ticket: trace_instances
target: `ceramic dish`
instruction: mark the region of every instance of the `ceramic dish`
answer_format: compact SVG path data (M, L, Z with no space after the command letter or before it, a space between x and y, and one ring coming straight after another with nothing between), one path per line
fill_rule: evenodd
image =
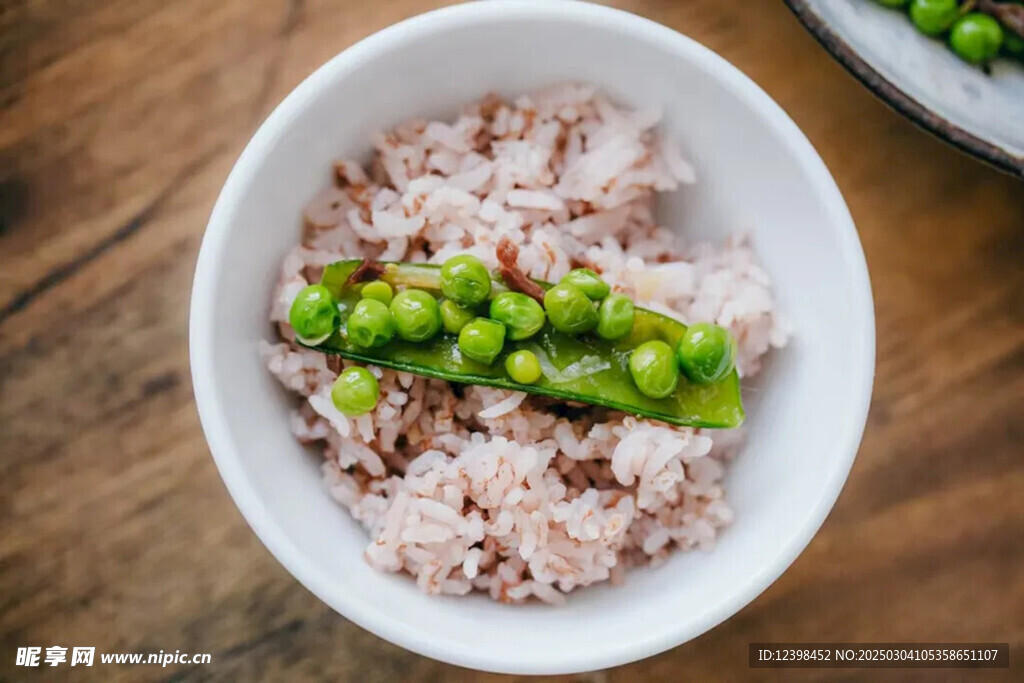
M826 50L877 96L913 122L960 149L1012 174L1024 175L1024 90L1024 66L1012 59L994 60L990 75L965 63L940 41L921 35L904 15L869 0L786 0L788 6Z
M874 369L874 316L866 264L850 214L829 172L801 131L765 93L724 59L674 31L631 14L580 2L496 1L453 6L399 23L348 48L299 85L269 116L238 159L215 205L199 255L192 298L190 348L195 397L208 443L226 486L253 530L281 563L323 601L359 625L412 651L467 667L523 674L550 674L599 669L647 657L695 637L737 612L775 580L806 546L828 514L848 475L865 425ZM267 372L259 355L260 340L274 336L266 315L280 260L299 236L301 209L327 178L338 156L368 157L370 134L413 116L448 116L458 104L494 88L510 95L564 79L595 83L621 103L661 106L664 127L674 134L695 166L699 181L661 203L660 220L694 238L718 237L740 230L748 232L776 286L779 307L789 317L793 342L773 358L748 397L748 442L730 469L726 482L737 517L711 552L676 553L663 564L630 572L624 584L582 588L565 606L500 604L482 596L425 596L407 576L376 572L363 560L367 532L329 497L320 476L318 456L302 448L289 433L289 415L295 404Z

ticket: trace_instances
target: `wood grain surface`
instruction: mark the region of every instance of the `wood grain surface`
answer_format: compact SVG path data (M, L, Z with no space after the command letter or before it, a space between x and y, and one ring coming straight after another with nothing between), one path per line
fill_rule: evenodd
M0 680L263 680L440 681L500 680L412 655L363 631L328 609L290 577L251 533L222 486L201 434L192 398L187 359L187 308L194 261L211 204L246 139L281 98L319 64L364 35L439 4L428 0L335 1L317 0L0 0L0 671ZM576 679L601 681L754 680L1022 680L1024 666L1024 185L954 152L886 109L828 58L778 1L624 0L614 3L688 33L723 55L765 88L805 131L832 171L852 210L866 251L875 294L878 335L877 379L867 433L848 484L821 532L785 575L739 614L698 639L646 661ZM1009 641L1011 671L749 670L746 652L751 641L892 641ZM212 653L212 665L188 667L116 666L30 670L14 666L17 646L90 644L104 651L150 652L162 649Z

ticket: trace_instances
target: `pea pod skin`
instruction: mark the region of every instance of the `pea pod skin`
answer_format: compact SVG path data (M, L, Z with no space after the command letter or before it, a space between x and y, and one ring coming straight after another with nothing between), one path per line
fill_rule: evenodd
M457 383L491 386L602 406L682 426L732 428L740 426L744 419L738 376L735 371L719 383L700 386L681 378L676 391L664 399L646 397L636 386L628 369L629 353L643 342L658 339L675 349L686 328L684 323L636 306L633 328L630 334L616 341L603 340L594 335L575 336L559 333L548 323L533 337L519 341L507 340L501 353L492 364L486 365L464 357L459 350L456 336L443 334L421 343L406 342L397 337L380 348L364 349L350 343L343 332L348 315L360 296L344 283L361 261L348 259L326 266L321 282L338 300L341 313L341 328L326 340L311 348L357 361ZM388 263L381 279L394 287L416 287L440 297L440 267L425 264ZM523 385L510 380L504 366L505 357L521 348L532 351L540 360L544 373L534 385ZM509 290L498 280L493 280L491 296ZM540 282L546 290L552 285Z

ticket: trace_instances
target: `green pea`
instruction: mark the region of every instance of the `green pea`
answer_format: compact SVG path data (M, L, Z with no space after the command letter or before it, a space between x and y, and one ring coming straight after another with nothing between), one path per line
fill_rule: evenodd
M905 6L910 0L876 0L877 3L887 7L894 8L899 8Z
M442 291L446 297L456 303L465 307L477 306L486 300L490 294L491 288L491 277L483 263L477 258L469 254L461 254L450 258L443 264L440 275Z
M332 401L338 410L349 417L357 417L373 410L379 400L379 386L376 378L364 367L353 366L346 369L339 375L332 387L331 394Z
M442 320L442 324L445 331L450 334L458 334L462 328L476 317L473 312L462 307L447 299L440 303L440 312Z
M1024 57L1024 38L1021 37L1011 32L1005 32L1003 47L1004 51L1011 55L1018 57Z
M911 19L918 30L927 35L936 36L946 32L956 19L959 11L958 0L911 0L909 12Z
M688 327L686 331L680 339L677 349L678 360L684 374L693 382L699 384L710 384L720 381L730 374L734 368L737 349L736 341L726 328L710 323L697 323Z
M634 320L634 304L629 298L621 294L614 293L607 296L601 303L598 310L598 322L596 330L598 336L604 339L615 340L623 338L631 332Z
M519 350L510 354L505 361L505 369L511 379L516 382L522 384L533 384L540 379L542 372L540 364L535 354L528 350Z
M590 299L576 286L563 282L549 289L544 296L544 308L553 327L559 331L568 334L582 334L594 330L598 322L598 313Z
M490 365L501 351L503 347L505 335L505 327L500 323L484 318L477 318L464 326L459 334L458 345L462 354L471 359L485 364Z
M361 290L361 296L365 299L377 300L385 305L390 305L393 299L393 291L391 287L388 283L381 280L366 283Z
M652 340L639 345L630 355L628 364L633 380L640 392L649 397L658 399L667 397L675 391L679 378L679 370L675 355L669 345L659 340Z
M508 339L515 341L526 339L534 335L541 330L545 322L545 314L543 309L537 301L523 293L517 292L504 292L499 294L491 301L489 311L490 318L503 324L507 329Z
M412 289L407 289L396 294L390 306L390 310L394 320L398 336L404 340L414 342L423 342L433 337L440 331L442 324L441 316L437 301L432 295L422 290Z
M321 342L333 333L340 323L339 314L337 304L329 290L322 285L317 284L307 286L300 291L293 302L289 312L289 322L300 340L315 344Z
M395 334L395 321L387 305L378 300L364 298L358 302L349 317L346 326L348 337L354 344L364 348L378 348L389 342Z
M592 270L585 268L579 268L571 271L562 278L561 282L573 285L580 289L590 300L601 300L610 293L610 286L596 273Z
M1004 39L1004 32L999 22L991 16L978 12L970 12L957 20L952 27L949 38L951 48L959 57L972 64L982 64L987 62L997 55Z

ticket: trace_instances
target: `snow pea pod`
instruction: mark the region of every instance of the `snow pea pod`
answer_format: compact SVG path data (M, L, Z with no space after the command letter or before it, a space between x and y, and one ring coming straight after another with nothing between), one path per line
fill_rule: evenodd
M675 391L665 398L654 399L639 392L630 374L628 362L631 351L646 341L662 340L674 349L687 328L683 323L649 310L636 307L632 332L614 342L591 334L576 336L559 332L547 322L537 334L525 340L507 340L500 354L490 365L478 362L462 355L455 335L442 334L422 342L409 342L396 337L379 348L363 348L348 341L344 324L360 298L359 289L346 283L361 261L348 259L326 267L321 282L337 300L342 326L322 342L309 348L365 363L457 383L491 386L606 407L683 426L718 428L736 428L745 420L738 377L735 371L715 384L698 385L681 378ZM387 263L380 278L397 290L408 288L422 289L441 299L440 267L425 264ZM519 350L528 350L537 355L543 374L534 384L525 385L511 380L505 368L505 357ZM509 289L494 277L490 298ZM537 282L546 290L553 285Z

